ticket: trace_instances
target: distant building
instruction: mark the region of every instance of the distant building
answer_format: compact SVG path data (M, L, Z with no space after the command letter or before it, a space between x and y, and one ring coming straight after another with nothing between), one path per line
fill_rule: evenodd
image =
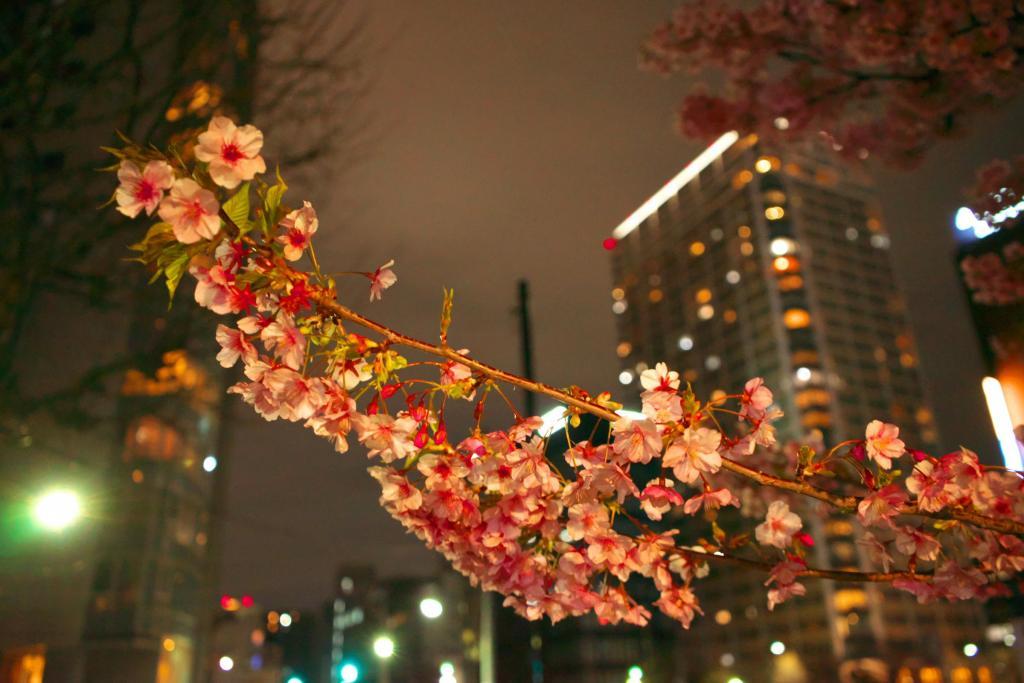
M615 229L605 246L610 249L614 282L612 308L618 324L622 384L638 389L638 374L657 361L667 361L703 397L736 390L750 377L764 376L786 416L779 424L780 439L818 438L829 444L863 436L864 425L876 418L895 422L908 445L933 452L938 438L917 367L918 357L889 255L889 240L866 177L809 148L779 152L732 133L721 137ZM808 595L767 612L761 574L718 568L696 586L706 616L678 638L680 670L671 681L723 681L733 676L745 681L896 680L900 683L1008 680L990 667L988 653L964 646L983 643L984 619L979 605L962 603L919 606L911 595L871 585L808 582ZM860 530L848 520L805 515L817 544L811 558L816 565L837 568L865 567L856 543Z
M382 578L370 567L363 565L345 565L337 572L336 595L326 608L331 628L330 651L330 683L351 683L367 681L373 683L476 683L479 679L480 619L479 591L469 586L468 581L445 565L434 576L411 578Z
M1023 203L997 223L995 228L979 218L968 208L960 208L954 222L963 241L957 251L956 258L988 374L982 381L982 388L1005 466L1024 471L1024 326L1021 322L1024 318L1024 220L1017 215L1024 207Z

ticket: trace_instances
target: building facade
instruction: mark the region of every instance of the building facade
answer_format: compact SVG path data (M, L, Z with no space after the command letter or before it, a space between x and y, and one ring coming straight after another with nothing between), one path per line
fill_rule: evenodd
M638 374L658 361L667 361L702 397L736 391L749 377L764 376L785 416L778 424L780 440L817 440L829 445L862 437L865 425L875 418L897 423L908 446L934 453L937 436L918 371L917 354L888 250L889 240L867 177L810 147L782 151L762 147L756 138L729 133L714 143L618 227L604 244L610 251L613 275L612 308L617 320L621 383L638 391ZM808 596L767 611L762 576L740 570L715 570L697 586L706 617L679 637L679 681L764 681L871 680L927 683L1006 680L981 645L985 621L980 606L969 604L917 605L912 596L876 586L808 581ZM812 562L825 568L867 568L857 544L860 529L849 521L806 510L804 516L816 542Z

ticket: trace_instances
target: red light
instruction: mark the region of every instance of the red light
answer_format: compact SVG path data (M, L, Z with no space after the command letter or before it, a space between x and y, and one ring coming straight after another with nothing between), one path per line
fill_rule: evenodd
M254 599L249 595L244 595L241 599L242 606L247 608L252 607L254 603Z
M227 609L230 607L232 600L232 596L225 594L220 597L220 604L223 609Z
M605 250L613 250L617 246L618 240L613 237L609 237L602 241L602 245Z

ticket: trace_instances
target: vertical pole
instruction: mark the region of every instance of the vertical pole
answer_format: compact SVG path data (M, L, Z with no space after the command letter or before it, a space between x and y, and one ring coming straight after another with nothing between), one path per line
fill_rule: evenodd
M480 672L479 683L496 683L495 674L494 649L494 627L495 623L494 604L496 596L490 592L480 592L480 645L479 650Z
M519 316L521 345L522 369L525 378L535 380L533 362L533 345L531 321L529 307L529 286L527 280L521 279L518 283L518 304L517 311ZM535 395L531 392L526 392L524 396L526 416L535 416Z

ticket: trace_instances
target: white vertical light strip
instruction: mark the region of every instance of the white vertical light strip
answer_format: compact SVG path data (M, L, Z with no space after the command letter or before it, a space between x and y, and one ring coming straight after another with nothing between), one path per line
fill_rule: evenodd
M982 386L990 415L1003 457L1005 466L1010 469L1019 471L1024 470L1024 459L1013 430L1013 426L1007 403L999 380L993 377L985 377L982 381Z
M713 161L720 156L740 138L735 130L724 134L714 142L691 162L678 174L646 201L611 232L615 239L622 239L639 226L663 204L678 192Z

